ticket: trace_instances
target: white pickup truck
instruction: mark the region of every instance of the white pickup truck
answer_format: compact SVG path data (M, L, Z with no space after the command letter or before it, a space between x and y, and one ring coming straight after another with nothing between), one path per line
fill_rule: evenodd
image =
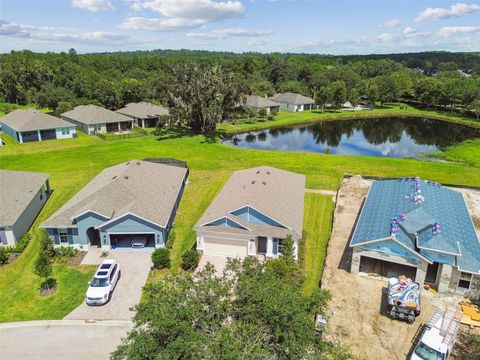
M461 315L458 311L449 309L443 310L436 308L428 324L426 324L425 328L409 359L412 360L444 360L448 359L450 355L455 342L459 327Z

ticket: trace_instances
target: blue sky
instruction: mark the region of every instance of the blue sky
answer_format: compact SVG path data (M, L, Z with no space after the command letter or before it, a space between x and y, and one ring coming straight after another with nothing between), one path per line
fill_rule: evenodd
M480 2L392 0L365 1L351 0L324 1L240 0L32 0L2 0L0 4L0 52L27 49L35 51L65 51L72 47L79 52L162 49L179 49L183 48L242 52L246 51L269 52L299 52L337 54L358 54L425 51L429 50L480 51Z

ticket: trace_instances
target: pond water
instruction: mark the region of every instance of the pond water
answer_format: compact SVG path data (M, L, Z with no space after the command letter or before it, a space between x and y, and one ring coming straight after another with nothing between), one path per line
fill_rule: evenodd
M287 151L300 151L322 153L329 152L333 154L364 155L369 156L399 158L419 157L419 154L438 151L447 146L480 136L480 130L464 126L436 120L417 118L400 118L396 117L330 121L325 121L303 126L276 128L261 131L237 134L225 140L223 144L244 148Z

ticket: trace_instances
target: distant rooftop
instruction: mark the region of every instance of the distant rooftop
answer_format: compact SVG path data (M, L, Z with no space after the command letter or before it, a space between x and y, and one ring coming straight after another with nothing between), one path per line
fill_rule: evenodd
M300 94L287 92L288 93L278 93L268 99L277 103L284 103L296 105L312 104L316 103L315 102L312 98L301 95Z
M463 197L461 193L432 182L411 178L406 179L374 181L371 187L360 216L350 245L354 247L373 240L392 238L391 225L393 220L398 220L400 230L394 237L408 247L418 252L419 249L427 249L456 256L456 264L460 270L475 273L480 273L480 243Z
M43 173L5 170L0 170L0 226L13 226L20 216L48 179L50 175Z
M0 118L0 122L18 132L42 130L66 127L73 127L74 125L64 120L34 109L18 109L7 114Z
M248 95L246 99L246 106L254 108L259 108L257 109L264 108L275 107L280 106L276 103L272 101L267 98L255 95Z
M88 125L105 123L109 123L130 121L134 120L130 117L95 105L81 105L76 107L73 110L60 114L64 117Z
M124 107L120 109L116 110L116 112L122 114L140 119L156 118L165 115L169 115L168 109L162 106L156 105L146 102L140 102L138 103L129 103Z

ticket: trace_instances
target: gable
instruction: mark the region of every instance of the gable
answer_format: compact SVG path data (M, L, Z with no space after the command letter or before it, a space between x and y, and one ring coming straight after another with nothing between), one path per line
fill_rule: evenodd
M154 230L162 230L162 227L147 220L137 216L134 214L128 213L99 225L96 227L103 231L114 232L146 232Z
M77 214L72 218L76 223L80 222L88 218L89 218L101 221L105 221L109 219L109 217L91 210L87 210L87 211Z
M230 213L237 216L247 222L254 224L268 225L287 228L281 224L270 217L256 210L249 206L243 207Z
M413 251L406 248L396 241L391 239L387 239L380 241L372 242L368 244L361 245L358 247L364 250L374 251L385 254L394 256L398 256L407 259L423 260L421 256Z
M232 220L227 217L223 217L219 219L209 223L204 226L221 226L237 228L241 229L245 229L246 228L242 226L236 222Z

